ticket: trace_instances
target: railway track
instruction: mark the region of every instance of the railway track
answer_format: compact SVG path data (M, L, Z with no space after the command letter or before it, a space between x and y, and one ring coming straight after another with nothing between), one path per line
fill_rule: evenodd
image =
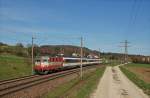
M79 70L77 69L71 69L73 70L68 70L60 72L47 75L39 76L32 77L32 75L30 78L30 75L27 79L27 77L19 80L19 79L16 80L4 81L1 83L0 84L0 97L2 97L8 94L13 93L18 91L32 86L37 85L41 83L43 83L57 78L71 74L76 73L74 72L79 72Z
M1 80L0 82L0 86L5 84L12 83L13 81L13 83L18 81L25 80L31 78L33 78L39 75L28 75L30 76L19 77L21 78L16 78L5 80Z
M54 79L68 75L75 73L79 73L80 69L79 71L79 68L75 68L77 69L72 69L59 72L46 75L35 75L27 76L19 78L11 79L3 81L0 81L0 98L6 95L17 92L18 91L23 90L23 89L31 87L42 83L47 82ZM94 67L92 66L86 66L88 67L84 67L83 70L88 69Z

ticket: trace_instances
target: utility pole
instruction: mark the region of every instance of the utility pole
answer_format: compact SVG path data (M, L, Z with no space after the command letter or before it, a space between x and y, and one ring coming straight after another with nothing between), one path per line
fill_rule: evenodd
M35 39L32 35L32 74L35 72L33 72L34 60L34 39Z
M80 60L81 58L80 63L81 63L80 68L80 76L82 80L83 74L82 70L83 72L82 68L82 64L83 52L83 40L82 36L80 40L81 41L81 45L80 49L81 47L80 52Z
M100 47L99 50L99 61L101 59L100 56L101 55L100 52ZM101 63L101 61L98 62Z
M128 46L129 48L128 43L129 43L126 39L124 42L120 42L124 44L124 45L120 47L124 47L124 62L127 63L128 61Z

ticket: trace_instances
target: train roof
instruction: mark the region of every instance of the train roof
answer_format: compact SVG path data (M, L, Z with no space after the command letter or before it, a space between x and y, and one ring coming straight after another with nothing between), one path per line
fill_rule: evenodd
M39 56L34 59L43 59L56 58L63 58L64 60L67 59L76 60L80 60L81 58L80 57L76 58L78 57L55 57L43 56ZM93 58L82 58L84 60L99 60L101 59Z
M70 59L75 60L76 59L80 60L81 58L77 58L69 57L63 57L63 59ZM93 58L94 59L90 58L82 58L84 60L99 60L101 59L97 59Z

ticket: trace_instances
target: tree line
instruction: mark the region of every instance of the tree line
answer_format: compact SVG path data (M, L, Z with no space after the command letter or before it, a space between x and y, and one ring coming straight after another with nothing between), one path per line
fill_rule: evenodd
M59 54L64 54L64 56L70 56L68 57L72 56L73 53L79 54L80 56L80 48L79 46L67 45L47 45L39 46L35 44L34 47L34 54L35 58L37 56L46 55L51 56L55 56ZM28 57L30 58L31 56L32 50L32 46L33 45L29 44L25 46L21 43L18 43L14 45L8 45L1 42L0 43L0 54L10 54L19 56L24 57ZM124 54L118 53L110 53L112 52L107 53L101 52L101 53L98 51L89 49L85 47L83 47L83 56L86 57L88 55L95 55L99 56L99 52L101 56L101 58L105 58L109 60L118 60L123 61L124 59ZM128 60L135 63L150 63L150 56L136 55L129 55L128 58L129 56Z

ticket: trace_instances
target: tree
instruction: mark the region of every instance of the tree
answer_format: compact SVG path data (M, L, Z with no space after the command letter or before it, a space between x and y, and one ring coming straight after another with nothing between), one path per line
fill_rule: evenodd
M21 48L25 48L24 47L22 43L17 43L16 46Z

